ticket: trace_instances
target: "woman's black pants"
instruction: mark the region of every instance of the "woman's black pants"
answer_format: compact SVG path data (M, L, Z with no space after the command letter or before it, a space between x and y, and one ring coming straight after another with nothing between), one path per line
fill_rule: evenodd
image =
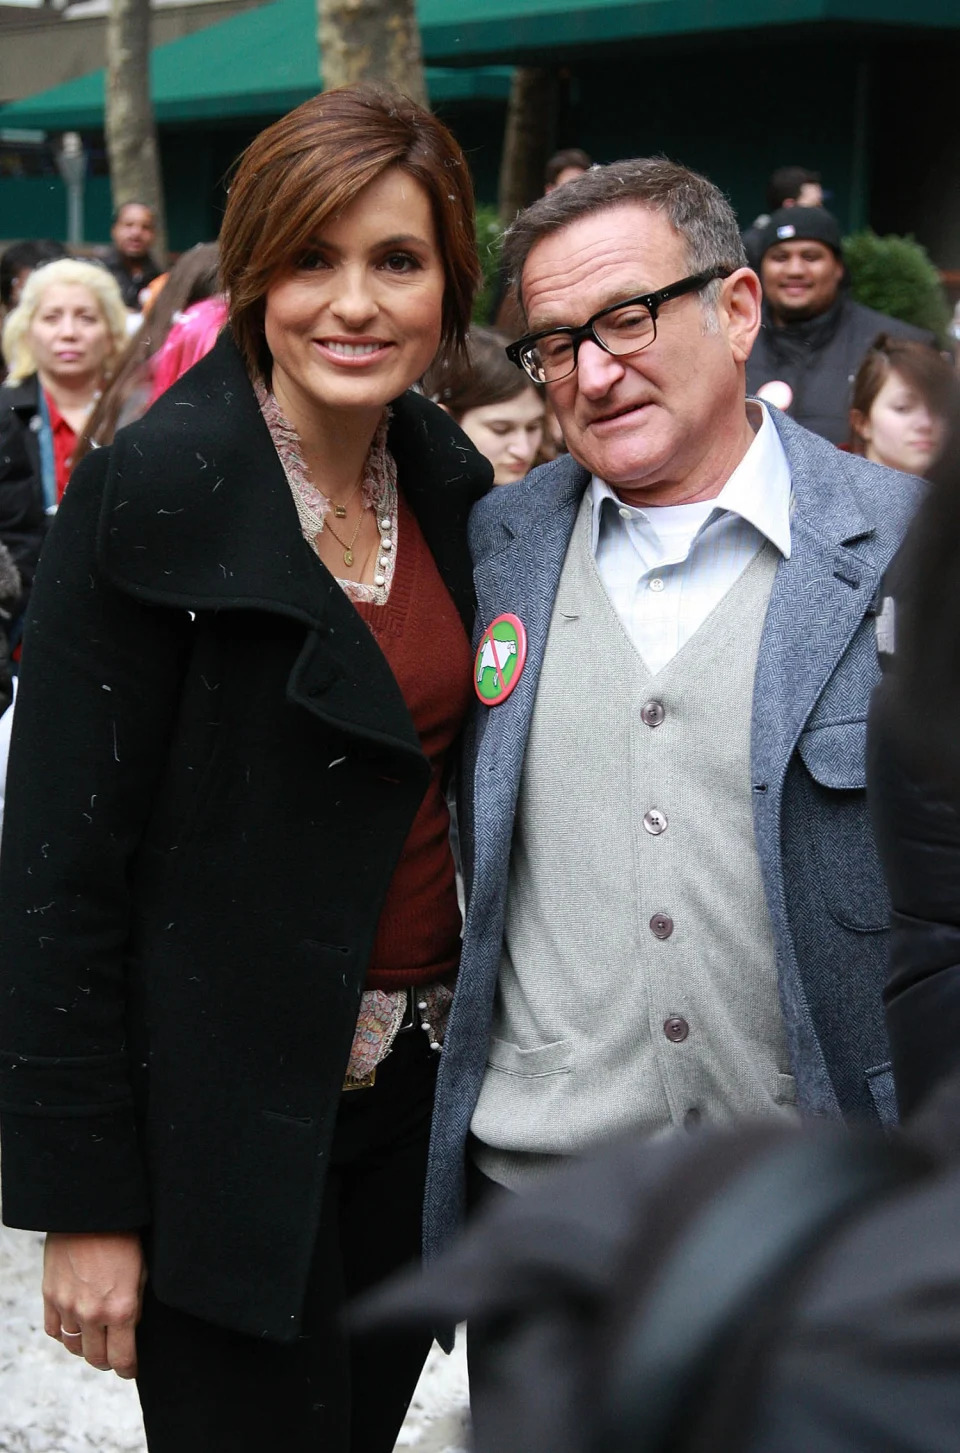
M294 1344L271 1343L214 1326L160 1304L147 1287L138 1337L138 1385L150 1453L391 1453L432 1340L428 1334L409 1332L348 1337L339 1322L345 1303L419 1256L423 1193L437 1056L430 1050L425 1034L417 1027L398 1036L390 1056L378 1067L375 1086L342 1095L314 1258L306 1294L301 1336Z

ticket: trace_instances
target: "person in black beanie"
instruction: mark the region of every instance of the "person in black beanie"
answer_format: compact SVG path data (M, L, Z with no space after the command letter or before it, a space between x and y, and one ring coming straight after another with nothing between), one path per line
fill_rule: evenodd
M838 221L823 208L793 206L773 213L761 238L759 270L764 294L762 326L747 364L747 390L789 413L798 423L838 445L848 441L851 383L865 354L879 332L933 344L933 335L852 301L849 295Z

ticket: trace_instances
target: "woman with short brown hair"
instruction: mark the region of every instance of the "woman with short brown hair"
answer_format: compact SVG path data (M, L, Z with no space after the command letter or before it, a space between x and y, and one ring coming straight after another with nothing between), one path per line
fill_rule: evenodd
M24 650L0 873L0 1128L3 1134L3 1211L8 1224L46 1230L45 1330L95 1366L137 1376L151 1453L315 1448L323 1453L389 1453L427 1351L430 1338L348 1339L339 1320L344 1301L417 1255L435 1067L459 956L459 915L444 788L471 691L473 593L465 522L490 473L443 412L411 389L439 349L462 342L478 277L470 179L457 145L436 118L399 96L364 86L318 96L261 134L238 163L220 240L231 323L212 351L135 423L80 465L45 551Z
M398 97L396 115L375 87L351 87L321 95L286 116L255 138L231 182L221 239L221 280L231 300L231 327L252 375L269 365L269 354L264 352L264 304L271 280L310 244L316 230L351 204L361 190L395 167L421 186L429 202L446 282L441 313L441 346L446 350L462 348L469 324L472 304L481 277L476 251L472 183L464 157L450 133L431 116L429 126L416 121L417 108Z
M885 466L926 477L944 452L950 432L955 429L960 408L960 392L954 370L942 355L929 345L883 333L874 340L854 378L850 413L851 451Z
M543 391L511 363L505 351L510 339L497 331L478 327L471 329L465 350L452 359L441 359L424 378L424 390L451 416L479 451L493 465L495 485L517 482L533 468L543 441L546 403Z

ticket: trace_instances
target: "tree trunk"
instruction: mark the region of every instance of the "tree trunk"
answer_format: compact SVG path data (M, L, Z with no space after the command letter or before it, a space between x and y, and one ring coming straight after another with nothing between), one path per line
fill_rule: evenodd
M543 193L545 165L553 149L560 81L555 70L519 66L514 72L509 100L499 182L498 210L503 226L509 226L520 211Z
M415 0L319 0L319 37L322 77L325 90L370 79L384 81L422 106L428 106L419 29L416 16Z
M150 207L156 218L156 242L152 250L158 264L163 265L166 253L165 216L156 129L150 92L149 69L151 19L149 0L110 0L106 36L107 68L105 107L105 134L111 181L113 209L134 200Z

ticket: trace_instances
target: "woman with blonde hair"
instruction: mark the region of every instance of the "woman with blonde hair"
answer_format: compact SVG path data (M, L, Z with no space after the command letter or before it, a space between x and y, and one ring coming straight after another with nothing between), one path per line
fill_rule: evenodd
M74 453L77 464L91 449L112 443L116 430L140 418L164 389L157 386L160 371L167 387L178 375L165 366L165 354L172 335L182 328L192 309L204 302L216 310L216 327L204 333L204 346L189 359L192 363L210 349L227 313L224 302L217 296L219 250L215 243L200 243L181 255L158 288L151 307L117 359L110 381L91 413Z
M1 346L10 372L0 392L0 536L18 566L26 593L30 587L50 517L56 512L69 479L76 443L113 363L126 341L126 313L117 284L104 268L69 257L38 266L26 279L18 305L5 317Z
M432 1339L348 1336L340 1313L350 1298L419 1254L424 1183L438 1055L461 947L446 788L472 692L474 595L465 524L491 473L450 419L413 388L439 350L462 348L478 278L471 179L460 148L436 117L396 93L354 86L321 94L262 132L238 162L219 240L230 322L210 353L76 472L45 550L27 628L13 734L0 873L0 1102L4 1219L46 1232L44 1327L69 1353L138 1381L150 1453L390 1453Z

